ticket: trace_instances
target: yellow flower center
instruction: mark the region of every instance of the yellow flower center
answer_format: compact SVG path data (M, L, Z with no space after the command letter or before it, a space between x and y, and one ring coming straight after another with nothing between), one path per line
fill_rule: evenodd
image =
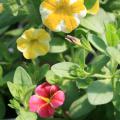
M67 14L67 15L72 13L71 10L71 6L69 5L64 4L61 4L57 5L56 9L56 13L61 14Z
M46 97L39 96L41 99L48 103L50 103L50 99L48 98L44 98Z

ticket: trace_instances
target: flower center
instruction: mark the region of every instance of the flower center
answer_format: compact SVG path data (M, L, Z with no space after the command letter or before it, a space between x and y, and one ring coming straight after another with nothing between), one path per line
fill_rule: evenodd
M48 98L44 98L46 97L39 96L41 99L48 103L50 103L50 99Z
M68 5L64 4L60 4L60 6L59 4L56 10L56 11L59 15L60 13L63 14L70 14L71 12L71 7Z

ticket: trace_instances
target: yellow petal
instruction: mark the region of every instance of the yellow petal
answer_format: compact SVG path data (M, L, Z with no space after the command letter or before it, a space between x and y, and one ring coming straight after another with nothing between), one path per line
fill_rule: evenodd
M40 44L42 43L39 44L38 42L34 42L36 43L29 45L29 46L23 53L24 57L27 59L34 59L39 56L44 55L49 51L49 44L48 43L46 44Z
M28 46L28 40L22 37L21 37L17 39L17 47L19 51L23 52Z
M76 2L71 5L72 11L74 13L78 13L78 12L86 10L86 8L84 4L82 4L84 3L80 1L82 0L77 0Z
M92 8L88 10L88 13L93 14L93 15L98 13L99 9L99 0L97 0L95 4Z
M50 29L54 31L55 31L58 25L62 19L60 15L55 13L50 14L47 18L47 19L44 20L46 21L43 21L46 26Z
M76 28L78 26L76 21L74 17L73 16L69 16L65 15L64 18L66 27L69 32L70 32Z
M36 29L33 34L34 38L33 36L34 39L38 39L38 41L42 41L45 42L43 41L47 42L48 40L48 43L51 39L50 34L43 29Z
M52 11L56 9L56 0L44 0L41 5L43 7L49 10L53 10Z
M29 29L24 32L22 37L24 37L30 40L30 38L31 40L33 36L33 32L36 30L33 28L31 28Z

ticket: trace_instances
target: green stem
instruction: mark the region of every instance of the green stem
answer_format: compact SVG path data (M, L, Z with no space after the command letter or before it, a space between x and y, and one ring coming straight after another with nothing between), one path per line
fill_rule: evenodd
M32 62L35 67L37 64L35 59L32 59Z

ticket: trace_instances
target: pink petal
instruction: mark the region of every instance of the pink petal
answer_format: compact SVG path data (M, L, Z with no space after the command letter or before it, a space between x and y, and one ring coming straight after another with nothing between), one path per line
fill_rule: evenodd
M47 103L45 102L38 97L37 95L34 95L30 97L29 103L29 107L31 112L37 112L37 111L39 108L41 106Z
M43 105L39 110L38 113L40 117L45 118L52 116L53 116L55 111L54 108L51 107L50 104L45 104L47 105Z
M42 89L43 88L47 86L52 86L47 82L45 82L40 85Z
M49 95L49 92L45 90L47 89L45 88L49 88L49 90L51 85L48 83L46 82L40 85L35 89L35 93L40 96L47 97L48 99Z
M55 85L52 85L50 90L50 94L51 96L59 90L59 87Z
M65 98L64 92L60 90L58 91L52 96L51 101L51 106L55 108L57 108L62 105L63 105Z

